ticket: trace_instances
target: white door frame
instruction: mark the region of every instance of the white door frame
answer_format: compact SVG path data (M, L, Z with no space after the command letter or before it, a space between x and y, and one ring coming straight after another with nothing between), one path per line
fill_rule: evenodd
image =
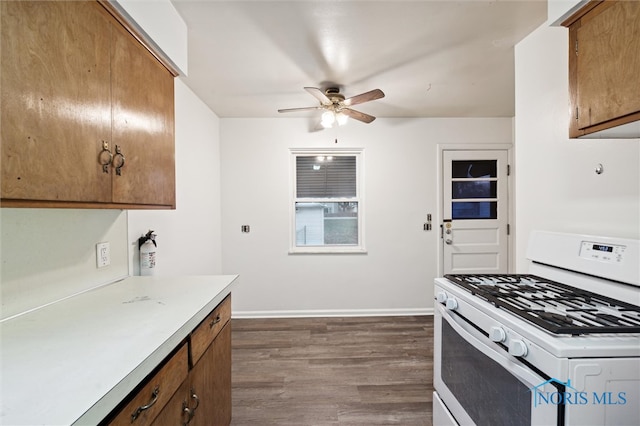
M443 183L444 179L443 172L443 152L451 150L465 151L482 150L506 150L508 154L508 159L510 166L510 173L507 178L508 186L508 222L510 226L510 234L507 236L509 245L508 254L509 255L508 268L509 272L513 272L515 263L514 257L515 235L515 216L514 212L515 202L515 195L513 191L514 186L514 171L513 162L514 156L512 144L437 144L437 156L438 154L436 179L437 187L437 211L433 229L438 232L437 245L438 262L437 263L437 276L443 276L444 262L442 238L442 230L441 226L443 222Z

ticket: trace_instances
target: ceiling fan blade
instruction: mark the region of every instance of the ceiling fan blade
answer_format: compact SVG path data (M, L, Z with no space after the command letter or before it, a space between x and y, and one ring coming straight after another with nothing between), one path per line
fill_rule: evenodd
M309 111L323 109L323 107L319 106L315 106L313 107L291 108L285 109L278 109L278 112L282 113L289 112Z
M305 87L304 89L318 100L323 105L332 105L332 102L320 89L312 87Z
M348 98L344 100L344 106L351 106L378 99L382 98L386 95L379 89L375 89L368 92Z
M348 108L344 108L340 111L351 118L361 121L365 123L370 123L376 119L376 117L367 114Z

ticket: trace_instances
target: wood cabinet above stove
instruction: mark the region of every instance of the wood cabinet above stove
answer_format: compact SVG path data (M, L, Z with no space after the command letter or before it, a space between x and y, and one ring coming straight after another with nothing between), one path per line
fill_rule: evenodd
M618 137L640 137L640 126L628 126L640 119L640 2L606 0L590 2L561 24L569 28L569 74L570 116L569 137L576 138L625 125L630 130Z

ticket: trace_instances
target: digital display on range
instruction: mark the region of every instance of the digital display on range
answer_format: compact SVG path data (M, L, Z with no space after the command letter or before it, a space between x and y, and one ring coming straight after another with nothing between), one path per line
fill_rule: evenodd
M611 246L597 244L593 244L592 249L597 251L608 252L613 252L613 247Z
M579 255L581 258L614 264L621 264L625 257L626 246L622 245L603 244L595 241L582 241Z

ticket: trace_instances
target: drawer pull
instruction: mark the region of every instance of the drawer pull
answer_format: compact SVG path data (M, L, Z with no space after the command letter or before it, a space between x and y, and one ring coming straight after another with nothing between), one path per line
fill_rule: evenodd
M139 407L137 409L131 416L131 422L133 423L139 416L142 412L150 408L157 402L158 398L159 390L159 386L156 386L153 391L152 393L152 397L151 401L147 404Z
M211 328L215 325L219 323L221 320L221 318L219 312L216 316L216 318L210 322L209 327Z

